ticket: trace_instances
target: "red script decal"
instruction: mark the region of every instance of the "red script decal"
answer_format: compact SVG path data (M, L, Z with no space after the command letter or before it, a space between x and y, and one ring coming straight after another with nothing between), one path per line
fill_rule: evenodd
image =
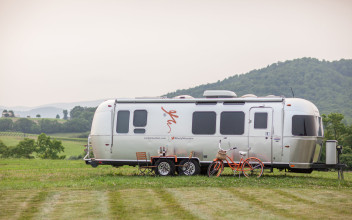
M162 110L171 117L171 120L169 120L168 119L167 124L169 128L170 129L168 133L172 132L171 131L171 126L169 126L173 123L176 124L176 122L175 118L177 118L180 116L176 115L176 111L174 110L168 111L170 112L166 111L162 106L161 108Z

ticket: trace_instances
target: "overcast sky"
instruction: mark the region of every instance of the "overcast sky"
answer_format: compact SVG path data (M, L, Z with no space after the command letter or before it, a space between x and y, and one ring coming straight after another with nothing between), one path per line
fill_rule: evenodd
M124 1L114 0L77 1L71 0L0 0L0 106L36 106L50 103L84 101L118 97L159 96L175 90L193 87L201 84L214 82L236 74L240 74L264 67L275 62L305 57L311 57L328 60L352 59L352 1L335 0L253 1L241 0L235 1L175 0L171 1L129 0Z

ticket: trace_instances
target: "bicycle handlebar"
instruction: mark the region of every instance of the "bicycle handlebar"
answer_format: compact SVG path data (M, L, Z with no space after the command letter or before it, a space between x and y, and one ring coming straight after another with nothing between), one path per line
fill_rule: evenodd
M219 144L218 148L221 150L226 152L237 149L237 147L234 147L226 150L221 148L221 140L219 140Z

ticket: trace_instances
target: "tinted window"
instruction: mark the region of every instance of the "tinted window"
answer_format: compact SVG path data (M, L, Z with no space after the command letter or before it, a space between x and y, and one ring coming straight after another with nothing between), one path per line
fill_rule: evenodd
M119 133L128 133L129 131L129 124L130 112L128 111L118 111L117 118L117 125L116 132Z
M244 133L244 120L245 116L244 112L223 112L221 113L220 128L220 133L226 135L240 135Z
M246 103L242 102L234 102L228 101L230 102L224 102L223 105L243 105Z
M134 133L144 134L145 133L145 129L134 129Z
M216 113L214 112L194 112L193 114L192 129L192 133L195 134L215 134L216 126Z
M297 115L292 117L292 133L293 135L304 136L317 136L317 131L318 129L316 128L317 124L315 121L315 117L313 116L301 115Z
M322 128L321 117L318 117L319 126L318 124L319 128L318 129L318 136L321 137L323 136L322 132Z
M147 111L145 110L135 110L134 112L133 125L136 127L142 127L146 126L147 122Z
M255 113L254 118L254 128L257 129L266 129L267 127L267 122L268 114L266 113Z

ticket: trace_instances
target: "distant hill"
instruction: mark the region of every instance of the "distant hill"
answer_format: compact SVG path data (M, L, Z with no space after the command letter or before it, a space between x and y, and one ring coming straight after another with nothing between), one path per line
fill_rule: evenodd
M347 123L352 124L352 60L343 60L330 62L328 61L322 61L312 58L302 58L289 61L275 63L259 70L254 70L242 75L235 75L224 80L198 86L193 88L180 90L167 94L166 97L173 97L179 95L190 95L194 97L202 97L203 92L210 89L225 90L229 90L233 91L239 96L247 94L254 94L258 96L275 95L282 95L286 97L292 97L291 87L293 89L295 97L303 98L312 101L319 109L321 113L326 114L333 112L338 112L344 114Z
M14 107L8 107L0 106L0 113L4 110L13 110L16 116L23 117L31 116L29 117L34 118L35 118L37 114L41 114L41 118L55 118L58 113L61 119L62 117L63 119L63 110L68 110L68 112L76 106L87 107L96 107L105 100L96 100L94 101L75 102L69 103L56 103L34 107L26 107L22 106Z

